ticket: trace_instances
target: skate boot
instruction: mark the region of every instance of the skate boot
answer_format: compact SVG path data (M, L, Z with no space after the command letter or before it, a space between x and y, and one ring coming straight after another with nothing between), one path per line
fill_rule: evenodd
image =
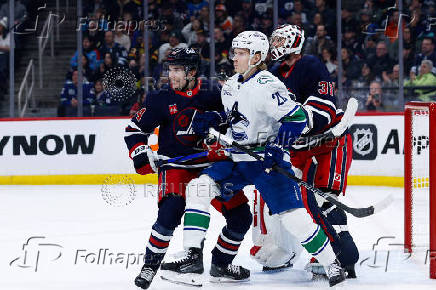
M153 279L156 274L157 270L155 270L147 265L144 265L141 270L140 274L135 278L135 285L143 289L148 289Z
M352 279L357 278L355 270L355 268L354 264L352 265L346 265L344 268L347 275L346 274L347 279Z
M241 266L230 264L222 266L217 266L219 265L211 264L210 274L212 277L211 281L214 282L231 282L248 280L250 276L250 270L246 269Z
M328 266L327 267L326 271L329 281L330 288L331 287L342 282L346 279L345 272L341 265L340 265L339 261L335 260L333 263Z
M189 248L186 252L184 256L177 259L171 262L164 262L161 266L161 270L165 270L180 273L192 273L201 274L204 272L203 261L203 256L202 249L198 248Z

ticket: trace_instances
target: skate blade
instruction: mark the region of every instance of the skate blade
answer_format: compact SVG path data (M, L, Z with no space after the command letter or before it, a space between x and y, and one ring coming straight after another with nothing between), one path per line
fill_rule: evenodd
M181 285L196 287L202 287L203 285L202 276L201 274L189 273L184 274L171 271L161 270L161 279L168 282Z
M239 280L235 280L230 278L224 277L215 277L211 276L209 281L212 283L242 283L247 282L251 279L250 278Z

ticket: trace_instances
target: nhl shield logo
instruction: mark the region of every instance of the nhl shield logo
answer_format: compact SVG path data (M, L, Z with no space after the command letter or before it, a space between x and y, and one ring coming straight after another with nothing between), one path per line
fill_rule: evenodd
M373 149L374 145L373 138L373 134L370 129L356 129L356 130L353 134L353 135L355 142L353 143L353 147L356 152L363 156L368 155Z
M375 125L371 124L356 124L350 127L350 133L352 134L353 142L353 159L360 160L374 160L377 155L377 129Z

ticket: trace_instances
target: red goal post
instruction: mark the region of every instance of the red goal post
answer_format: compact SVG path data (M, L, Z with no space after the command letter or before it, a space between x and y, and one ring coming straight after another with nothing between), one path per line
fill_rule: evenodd
M405 250L411 253L414 247L421 246L426 247L429 261L430 278L436 279L436 181L434 185L433 183L436 179L436 103L428 102L410 102L405 105L404 124L405 135L404 144L404 209L405 213L404 220L404 244Z

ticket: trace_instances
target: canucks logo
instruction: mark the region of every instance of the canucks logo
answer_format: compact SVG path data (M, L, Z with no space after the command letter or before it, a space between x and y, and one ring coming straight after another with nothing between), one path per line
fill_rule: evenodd
M269 82L273 82L274 81L272 77L265 75L264 76L260 76L257 80L257 82L261 84L265 84Z
M248 127L250 123L246 116L239 112L238 107L238 102L235 102L233 106L231 111L227 111L228 118L230 122L231 125L232 137L235 141L241 141L247 139L248 139L248 137L244 129ZM241 129L240 130L241 127L246 127Z

